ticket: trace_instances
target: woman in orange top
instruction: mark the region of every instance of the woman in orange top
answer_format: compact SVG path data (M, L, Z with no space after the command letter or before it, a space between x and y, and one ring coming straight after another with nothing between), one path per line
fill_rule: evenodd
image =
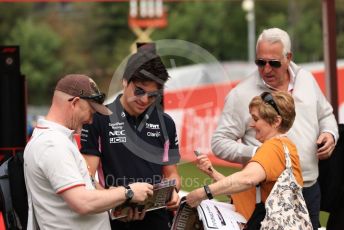
M250 218L255 208L256 198L255 186L261 183L261 192L262 200L264 203L277 179L284 170L286 166L285 153L284 155L283 143L288 147L292 164L293 173L298 183L302 186L303 182L298 154L295 146L288 138L285 134L293 124L295 117L295 108L293 98L288 93L280 92L265 92L258 96L254 97L249 104L249 108L252 119L251 126L256 132L255 138L263 143L256 151L253 157L242 170L226 177L213 168L207 156L203 154L197 157L199 168L208 175L213 178L216 182L197 189L191 192L187 195L187 202L190 206L195 207L203 200L218 195L231 195L237 211L243 215L246 219Z

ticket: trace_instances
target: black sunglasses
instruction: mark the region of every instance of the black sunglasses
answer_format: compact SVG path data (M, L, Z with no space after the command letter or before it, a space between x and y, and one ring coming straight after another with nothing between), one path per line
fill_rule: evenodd
M105 102L105 97L106 97L105 93L102 93L100 94L88 96L78 96L79 98L88 100L92 100L99 104L103 104L104 100ZM68 99L68 101L72 101L75 97Z
M271 93L267 92L263 92L260 97L261 97L264 102L272 106L274 109L278 114L279 115L281 115L277 105L273 99L273 95L272 97Z
M147 92L143 89L135 85L133 86L135 86L134 95L136 96L141 97L147 94L148 98L150 99L154 99L158 97L160 94L161 96L160 90L152 92Z
M281 66L281 61L277 60L267 60L261 59L257 59L256 58L255 63L258 67L265 67L265 66L268 62L269 64L272 68L280 68Z

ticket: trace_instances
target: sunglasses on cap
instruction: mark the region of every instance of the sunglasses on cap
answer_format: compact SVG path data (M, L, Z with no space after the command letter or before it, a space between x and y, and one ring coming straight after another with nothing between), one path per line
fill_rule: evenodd
M272 97L271 93L267 92L263 92L260 97L261 97L262 100L266 103L273 107L275 111L276 111L278 115L281 115L276 103L275 102L273 99L273 95Z
M256 58L255 63L258 67L262 67L261 68L266 66L267 63L269 63L269 65L273 68L280 68L281 66L281 61L277 60L267 60L261 59L257 59Z
M135 85L134 84L135 88L134 91L134 95L138 97L142 97L146 95L147 94L148 99L151 100L155 99L159 96L161 95L160 90L152 92L147 92L143 89Z
M100 94L88 96L77 96L82 99L91 100L99 104L103 104L104 101L106 96L105 93L100 93ZM75 97L71 98L67 101L72 101Z

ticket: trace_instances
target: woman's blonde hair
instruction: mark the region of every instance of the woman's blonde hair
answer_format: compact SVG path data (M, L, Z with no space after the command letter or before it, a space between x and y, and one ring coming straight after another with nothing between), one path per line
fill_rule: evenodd
M291 127L295 119L296 114L294 101L292 97L289 93L283 92L273 92L271 93L265 92L258 96L254 97L251 101L249 105L249 109L258 108L259 116L269 124L272 125L275 123L277 116L280 116L282 120L280 125L277 130L282 133L286 133ZM264 100L262 95L265 95L270 93L272 97L272 101ZM275 103L275 107L271 104Z

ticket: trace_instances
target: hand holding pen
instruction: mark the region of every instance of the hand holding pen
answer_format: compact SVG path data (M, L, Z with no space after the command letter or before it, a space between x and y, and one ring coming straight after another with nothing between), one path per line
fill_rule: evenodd
M206 173L209 174L210 171L211 173L213 172L212 165L207 155L205 154L200 153L200 151L196 150L194 152L197 158L198 162L198 164L197 164L200 169ZM207 170L209 171L208 173Z
M218 181L224 178L226 177L214 168L213 167L211 162L207 154L201 154L199 151L195 150L194 152L197 157L197 167L202 171L215 180L213 181Z

